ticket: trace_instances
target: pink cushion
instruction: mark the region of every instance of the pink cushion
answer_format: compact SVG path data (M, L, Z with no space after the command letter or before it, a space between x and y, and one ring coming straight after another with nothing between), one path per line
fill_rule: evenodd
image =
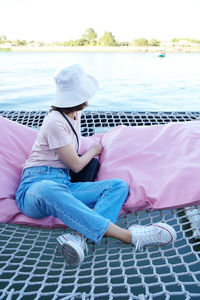
M138 127L129 127L121 126L117 127L102 136L101 143L104 149L100 159L101 167L98 176L98 180L117 178L121 178L129 184L130 188L130 194L121 212L132 212L145 209L158 209L182 207L191 205L200 204L200 121L190 122L172 123L165 125L161 125Z
M52 217L48 217L43 219L33 219L26 216L21 213L17 207L15 199L15 194L19 184L21 176L21 165L25 160L28 156L31 150L33 144L36 137L37 131L4 118L0 116L0 131L1 135L0 144L0 179L1 177L0 186L0 222L7 223L9 222L12 223L42 226L42 227L65 226L59 220Z
M31 149L36 136L37 131L4 118L0 117L0 130L1 134L0 145L0 174L1 180L0 199L9 198L14 198L14 196L20 180L21 169L21 165L27 157Z
M64 227L65 225L59 220L55 218L51 217L40 219L36 219L30 218L22 214L17 207L15 199L15 194L17 189L20 182L22 169L21 168L22 163L26 160L31 150L37 134L37 131L28 127L19 124L19 123L11 121L5 118L0 117L0 137L1 135L0 144L0 222L7 223L7 222L21 224L33 225L45 227ZM82 138L81 142L82 146L81 152L83 152L87 149L92 145L93 141L100 142L100 137L96 136L93 138Z

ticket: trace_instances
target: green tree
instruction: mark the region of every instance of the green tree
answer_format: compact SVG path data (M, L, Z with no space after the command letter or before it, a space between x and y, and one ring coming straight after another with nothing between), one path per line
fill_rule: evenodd
M77 46L84 46L88 45L88 41L82 38L75 40L70 40L63 43L65 47L66 46L70 47Z
M21 45L21 41L18 39L13 41L14 45L19 46Z
M88 45L88 40L84 39L85 38L81 38L79 39L78 39L73 42L73 46L84 46Z
M160 42L159 41L155 39L151 39L148 43L149 46L160 46Z
M82 35L82 39L87 41L90 46L92 46L96 44L96 40L95 40L97 37L97 33L93 30L95 29L90 28L86 29L86 32Z
M0 43L4 43L7 42L7 37L5 35L1 35L0 38Z
M68 47L74 46L74 41L73 40L69 40L69 41L64 42L64 46L70 46Z
M200 44L200 40L188 38L184 39L192 43L196 44Z
M25 40L21 40L23 41L19 41L21 42L21 46L23 46L27 45L27 41Z
M115 38L112 34L113 33L105 31L104 33L99 39L97 43L98 45L103 46L118 46L118 43Z
M174 43L176 43L180 41L186 41L197 45L197 47L200 43L200 40L188 38L173 38L172 41Z
M23 46L27 45L27 42L25 40L21 40L17 39L18 40L14 40L12 43L13 45L18 46Z
M173 38L172 41L174 43L179 42L180 39L178 38Z
M148 44L148 40L144 38L137 38L139 39L134 39L134 42L135 46L140 46L138 47L143 46L147 46Z

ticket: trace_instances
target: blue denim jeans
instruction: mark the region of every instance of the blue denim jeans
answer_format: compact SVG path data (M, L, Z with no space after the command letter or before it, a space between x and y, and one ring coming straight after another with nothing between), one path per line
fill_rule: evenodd
M69 227L79 232L89 239L96 243L99 243L111 222L115 223L117 219L122 206L126 199L129 191L128 185L122 180L116 179L94 182L88 182L70 183L70 177L65 169L55 168L44 166L39 167L33 167L25 169L18 189L16 195L16 201L19 209L26 215L33 218L41 218L51 216L58 218Z

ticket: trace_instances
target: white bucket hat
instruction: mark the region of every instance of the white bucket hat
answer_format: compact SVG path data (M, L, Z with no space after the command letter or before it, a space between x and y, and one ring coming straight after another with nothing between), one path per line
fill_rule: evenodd
M53 105L57 107L63 108L68 107L73 107L81 104L89 100L96 92L98 88L98 84L97 80L93 77L89 75L85 74L81 66L77 64L71 66L60 69L56 72L54 77L56 85L56 94L55 99Z

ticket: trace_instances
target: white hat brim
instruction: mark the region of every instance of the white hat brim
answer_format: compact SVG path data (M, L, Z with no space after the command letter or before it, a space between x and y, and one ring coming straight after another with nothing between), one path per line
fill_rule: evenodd
M95 94L98 89L98 83L96 79L92 76L84 74L84 75L79 86L75 88L70 91L61 91L57 90L56 92L55 99L53 105L57 107L63 108L72 107L79 105L87 101Z

